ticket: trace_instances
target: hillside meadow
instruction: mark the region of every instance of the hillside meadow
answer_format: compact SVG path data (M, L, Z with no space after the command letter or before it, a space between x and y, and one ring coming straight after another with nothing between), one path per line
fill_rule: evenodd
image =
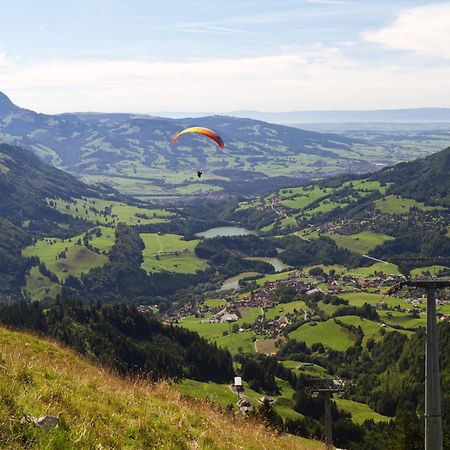
M135 380L121 378L82 359L72 351L54 343L29 334L15 332L0 328L1 367L0 390L0 440L4 449L26 449L30 448L55 450L99 448L106 449L242 449L287 449L312 450L325 448L322 443L285 435L278 435L267 430L262 424L236 416L226 415L207 402L189 399L165 382L150 384L143 379ZM36 416L53 415L59 417L59 427L51 431L29 423L24 425L20 421L24 414Z

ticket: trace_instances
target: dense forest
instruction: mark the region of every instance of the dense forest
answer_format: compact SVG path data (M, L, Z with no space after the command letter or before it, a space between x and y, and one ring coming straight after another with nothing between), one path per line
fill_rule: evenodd
M61 301L57 299L55 304L45 309L37 303L7 303L0 306L0 323L18 329L31 330L54 338L96 361L124 375L141 375L154 380L169 377L175 379L186 377L203 381L230 382L234 373L230 354L227 350L219 349L194 333L179 327L165 325L153 317L140 313L136 308L126 305L103 305L95 303L85 306L78 300L69 300Z

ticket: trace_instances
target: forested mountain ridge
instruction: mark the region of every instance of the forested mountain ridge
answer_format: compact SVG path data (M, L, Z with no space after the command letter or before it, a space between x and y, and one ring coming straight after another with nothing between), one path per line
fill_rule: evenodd
M369 177L370 180L377 180L384 183L392 183L388 190L388 193L396 194L415 199L422 202L433 204L450 206L450 146L448 148L424 158L398 164L393 167L385 168Z
M74 225L75 220L66 215L63 215L49 206L47 199L58 198L67 200L84 196L97 197L104 195L113 195L113 191L109 188L98 186L90 186L80 181L74 177L60 170L45 163L30 151L22 148L0 143L0 217L6 218L18 226L23 227L32 232L38 231L47 232L56 228L55 223L70 223Z

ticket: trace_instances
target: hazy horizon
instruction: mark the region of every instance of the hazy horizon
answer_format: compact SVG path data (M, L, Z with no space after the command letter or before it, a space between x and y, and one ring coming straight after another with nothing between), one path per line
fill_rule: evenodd
M450 1L401 0L394 2L369 0L364 2L349 0L282 0L276 3L266 0L239 2L232 0L225 4L200 0L188 5L178 0L163 3L136 0L125 4L116 0L108 2L83 0L74 4L61 4L53 0L43 0L37 8L12 3L4 5L0 22L3 31L0 41L0 89L23 107L49 113L72 111L95 111L148 113L154 111L210 111L214 113L245 110L269 111L336 110L368 110L450 106Z

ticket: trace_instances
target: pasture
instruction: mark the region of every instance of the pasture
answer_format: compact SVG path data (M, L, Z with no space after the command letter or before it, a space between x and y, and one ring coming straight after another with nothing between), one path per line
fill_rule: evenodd
M408 214L413 207L424 211L429 211L433 210L442 209L442 207L436 207L426 206L424 203L418 202L412 199L404 198L395 195L391 195L375 201L375 208L384 213L393 215L394 214L402 215L403 214Z
M50 238L46 238L39 240L34 244L25 248L22 252L24 256L37 256L46 267L57 276L60 281L64 280L70 275L79 277L95 267L100 267L107 263L108 259L105 255L99 254L85 247L82 243L82 234L68 239Z
M143 256L144 260L141 267L148 272L157 272L165 270L170 272L185 273L194 273L198 271L207 269L208 265L206 261L197 257L194 252L199 240L184 241L181 236L172 234L142 233L140 236L144 243L145 247L143 251Z
M393 237L384 234L378 233L374 233L369 231L365 231L360 233L349 235L327 234L327 236L334 240L336 244L340 247L345 248L356 253L362 254L366 254L372 250L379 245L383 244L386 241L394 239Z
M356 267L358 268L348 270L347 274L352 275L358 277L369 277L374 275L377 273L383 273L386 275L400 275L401 273L398 266L394 264L390 263L377 262L371 266L365 267Z
M371 409L368 405L354 401L346 399L340 398L335 397L333 400L336 404L339 409L351 413L353 423L361 424L367 420L373 420L374 422L378 422L389 421L391 418L380 414Z
M309 187L304 187L283 189L279 192L282 199L281 204L291 209L298 210L307 208L309 205L332 192L332 189L328 188L322 189L317 186L311 186Z
M47 201L50 206L65 214L99 224L112 226L116 225L120 222L130 225L141 225L168 222L173 213L160 209L149 209L128 205L124 203L108 200L89 198L84 198L80 199L74 199L73 203L60 199L48 199Z
M337 351L344 351L355 343L356 337L348 330L334 322L335 321L331 319L323 322L319 322L313 327L309 322L304 324L296 330L289 333L289 338L305 342L310 347L316 343L320 343L327 347Z
M26 278L25 292L34 300L40 301L46 297L53 298L60 292L60 285L51 281L49 278L41 274L37 265L30 269L30 271Z

